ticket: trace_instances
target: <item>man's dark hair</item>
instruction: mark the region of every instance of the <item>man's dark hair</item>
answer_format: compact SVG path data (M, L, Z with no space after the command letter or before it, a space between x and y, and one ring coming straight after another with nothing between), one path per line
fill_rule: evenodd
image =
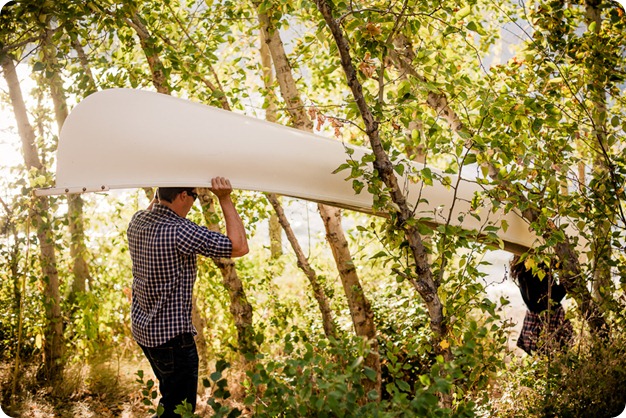
M163 200L172 203L177 195L185 191L189 194L193 193L194 189L193 187L159 187L157 191L158 196L159 200Z
M559 304L566 294L564 286L558 283L552 273L551 269L543 262L536 267L546 273L542 279L538 274L534 274L532 269L527 269L524 262L520 260L520 256L514 256L510 262L510 276L520 289L523 300L531 312L538 313L545 311L548 307L550 303Z

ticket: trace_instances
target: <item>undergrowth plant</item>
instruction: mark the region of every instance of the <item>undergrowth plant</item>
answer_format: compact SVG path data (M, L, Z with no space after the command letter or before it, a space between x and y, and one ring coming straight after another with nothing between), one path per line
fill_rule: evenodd
M151 378L144 382L144 374L143 370L138 370L136 374L137 376L136 382L140 384L142 387L141 391L142 395L142 403L148 407L148 413L153 414L160 416L163 414L164 410L163 406L159 403L155 408L154 403L158 396L158 391L154 381Z
M585 338L564 352L555 351L547 355L525 356L510 363L504 373L500 376L497 393L491 393L491 417L562 417L566 418L585 417L611 418L619 416L623 412L626 405L626 394L623 389L626 382L626 361L623 335L616 335L605 341L599 341L592 338Z

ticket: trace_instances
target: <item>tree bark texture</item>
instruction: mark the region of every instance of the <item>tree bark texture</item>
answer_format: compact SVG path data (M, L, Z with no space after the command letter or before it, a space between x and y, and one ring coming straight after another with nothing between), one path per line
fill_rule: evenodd
M375 371L377 377L375 381L365 380L364 385L367 391L376 390L379 398L382 392L381 385L381 369L376 332L371 306L363 292L341 224L340 210L326 205L318 204L318 209L327 230L327 239L332 251L344 289L355 286L360 290L353 292L346 292L349 307L356 334L366 339L370 344L371 353L366 360L366 365ZM269 48L279 84L282 97L287 105L287 109L294 127L307 132L313 132L313 123L310 119L301 100L279 32L273 26L267 14L259 12L259 20L263 37Z
M262 30L260 33L260 47L261 61L263 72L263 80L267 92L266 95L265 118L267 121L275 123L277 120L277 101L273 91L273 85L275 80L272 69L271 55L263 34ZM282 239L281 224L279 217L276 213L271 213L268 224L270 243L270 253L272 259L278 259L282 254ZM280 198L276 197L279 205L280 205Z
M378 125L362 93L362 87L357 78L357 74L350 55L349 45L339 25L332 15L332 10L329 4L323 0L316 0L317 7L324 18L334 38L339 50L342 65L347 81L362 117L372 150L375 157L374 167L385 184L390 190L392 199L398 208L398 224L404 230L415 264L416 278L410 278L411 282L425 301L431 320L431 327L438 342L447 335L447 330L441 302L437 293L437 285L433 278L426 249L416 228L406 222L414 217L399 185L391 162L383 147L379 134ZM440 349L446 358L451 358L451 352L447 349L441 349L439 344L434 345Z
M196 343L198 348L199 358L199 366L201 370L208 370L208 358L207 360L208 346L204 330L207 325L207 322L205 318L201 313L198 307L197 299L195 294L193 294L192 307L192 321L198 333L196 339Z
M555 248L555 253L561 265L561 272L560 279L569 294L577 301L577 305L582 315L587 321L594 335L606 335L608 325L602 313L585 284L585 280L581 272L580 263L570 239L566 236L566 241ZM468 138L465 146L471 147L473 132L465 126L450 105L444 93L431 91L428 95L427 103L437 114L443 118L457 135ZM397 49L401 49L390 52L390 56L394 64L399 70L425 82L429 81L412 68L411 60L414 55L411 44L405 38L401 37L393 43ZM525 196L517 194L513 185L498 178L498 169L492 164L488 164L488 172L491 179L499 184L499 187L516 196L519 200L526 200ZM540 216L539 211L527 204L529 208L521 214L530 224ZM546 232L544 238L549 239L552 234L559 232L556 227Z
M261 28L262 36L270 51L272 63L273 61L276 76L283 99L286 103L287 111L291 117L291 123L295 128L309 132L313 132L313 123L308 116L305 108L300 98L297 86L293 77L290 63L284 50L284 46L279 33L272 25L268 15L264 13L259 13L259 20Z
M310 264L296 237L286 216L280 202L275 194L266 194L267 197L276 213L278 221L282 227L296 255L298 267L302 270L309 281L322 316L324 333L327 337L337 338L336 326L328 298L321 283L319 283L317 274Z
M86 285L90 278L89 267L86 259L88 255L87 247L85 243L85 238L83 207L83 199L80 194L68 195L68 225L70 236L70 255L72 262L73 283L71 288L70 299L74 299L77 294L86 291ZM69 114L65 92L63 86L63 81L59 73L59 66L56 56L56 48L50 39L51 33L48 31L45 37L42 49L45 63L47 63L50 75L47 79L49 86L59 133L60 134L63 125Z
M155 50L155 43L153 38L135 11L127 21L127 22L135 31L140 41L140 44L148 62L152 77L153 84L159 93L167 94L171 94L169 85L163 71L164 66L159 56Z
M252 323L253 310L251 304L248 302L243 285L237 274L234 261L231 259L221 258L212 260L221 272L223 279L223 284L229 293L230 301L230 305L229 310L233 317L237 331L239 347L239 352L244 355L248 354L255 355L258 351L255 340L255 334ZM212 193L206 188L198 188L198 192L206 225L211 231L221 232L219 225L215 220L216 216L215 208Z
M365 359L365 365L377 372L376 382L367 381L365 385L366 391L377 390L380 397L382 381L379 349L373 311L360 282L341 223L341 209L326 205L318 205L326 231L326 235L335 259L339 272L351 315L356 335L364 337L370 343L370 352Z
M62 377L63 364L62 360L63 352L63 328L60 301L59 280L52 228L49 223L50 213L48 197L33 197L33 204L29 215L37 229L37 235L40 253L39 255L42 272L41 281L44 287L44 302L47 321L45 330L44 347L44 376L52 381ZM16 120L22 144L22 151L27 170L34 169L38 172L43 173L45 169L40 160L35 142L35 133L29 121L27 112L13 60L10 56L3 53L0 58Z

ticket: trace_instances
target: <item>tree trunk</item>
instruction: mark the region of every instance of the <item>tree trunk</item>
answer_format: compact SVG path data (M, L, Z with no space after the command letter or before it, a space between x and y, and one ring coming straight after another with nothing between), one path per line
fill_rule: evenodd
M252 317L253 313L251 304L248 302L243 285L237 274L234 262L232 259L221 258L212 260L219 269L223 277L223 283L229 294L231 304L229 309L234 319L237 332L239 345L238 349L240 353L244 355L246 359L258 353L255 338L255 334L252 323ZM214 203L212 194L207 188L199 188L198 192L206 225L211 231L221 232L219 225L215 222L216 216Z
M199 359L199 365L201 370L208 370L208 362L207 358L208 346L204 332L207 325L207 321L198 308L197 300L195 292L192 297L192 321L198 333L196 341L198 347Z
M594 153L592 163L593 167L592 176L595 181L592 181L592 192L596 197L595 202L601 196L606 194L606 190L614 190L611 184L611 170L608 159L609 145L606 136L606 125L605 116L607 108L605 87L599 80L588 80L589 92L588 96L593 105L590 109L593 130L592 134L596 140L596 147L598 151ZM597 213L606 214L595 221L592 245L592 250L594 255L593 276L593 292L596 299L601 305L606 299L611 299L612 292L611 269L612 248L611 243L611 231L614 217L600 206ZM602 19L599 0L586 0L585 5L585 16L588 26L595 23L595 35L600 32L602 25Z
M283 253L282 248L282 233L280 219L276 213L272 213L268 221L268 226L270 242L270 257L273 259L277 259L281 257ZM280 201L278 203L280 206Z
M368 391L376 390L380 400L381 388L381 369L376 336L376 330L370 305L362 290L359 280L341 224L340 210L319 203L318 208L327 232L327 238L333 254L344 289L357 289L353 291L345 291L356 333L370 342L371 353L366 360L366 365L376 372L377 377L374 382L368 381L363 382ZM282 95L284 99L294 127L309 132L313 132L313 123L309 118L298 92L286 53L278 31L273 28L267 14L259 12L259 19L263 36L269 48Z
M84 76L88 79L87 86L85 92L85 96L93 93L97 91L97 85L89 64L89 61L81 43L80 43L76 37L72 37L72 48L76 51ZM73 28L69 28L67 31L69 36Z
M569 295L574 298L581 313L588 323L593 333L599 336L608 335L608 325L601 311L586 286L584 277L580 274L581 270L579 260L569 238L563 243L559 244L555 249L555 253L560 263L561 269L560 280L565 287ZM454 110L449 106L448 101L444 93L431 91L428 95L427 104L440 116L446 121L453 131L462 138L466 138L466 145L471 147L473 132L464 125ZM405 38L401 37L393 43L398 48L402 48L401 51L391 51L390 56L398 69L423 81L428 81L412 67L411 62L413 55L412 46ZM497 175L498 171L493 164L489 164L488 171L492 180L499 182L499 186L504 190L513 191L512 185L505 181L499 180ZM539 211L532 209L522 212L522 217L531 223L540 216ZM551 235L559 232L555 225L553 229L545 232L544 238L549 239ZM524 196L515 194L520 200L527 200Z
M63 352L63 328L60 302L59 281L54 243L54 237L49 221L51 217L48 198L44 197L34 198L30 214L33 222L36 226L40 253L40 261L42 272L41 280L44 290L44 301L47 322L45 327L44 350L44 376L52 381L62 377L63 364L62 360ZM0 58L10 97L18 127L26 169L30 171L34 170L39 173L44 173L45 169L40 160L35 142L35 133L29 121L27 112L13 60L3 52Z
M70 296L70 300L74 300L78 293L85 292L87 283L90 279L89 267L86 258L88 254L85 238L83 207L83 200L81 194L68 195L68 223L70 235L70 255L72 262L73 281ZM49 70L50 76L46 78L49 84L50 92L54 107L55 116L58 128L59 134L68 115L68 108L62 80L59 73L59 65L56 58L56 49L50 38L50 32L47 32L42 49L44 58Z
M375 381L364 380L364 385L368 393L372 390L377 391L379 400L382 392L381 383L381 368L376 335L376 329L370 304L363 292L359 280L341 224L340 210L319 203L318 208L327 232L327 238L333 254L344 289L357 289L353 291L345 291L352 318L357 335L366 339L370 344L371 353L366 360L366 365L375 371L377 376ZM313 123L309 118L299 94L279 32L273 28L268 15L264 13L259 13L259 20L263 37L269 48L282 96L294 127L307 132L313 132Z
M337 336L335 323L328 299L323 287L319 282L317 274L310 264L295 235L279 201L275 194L266 194L277 215L277 218L285 233L289 242L290 242L297 258L298 267L302 270L309 281L315 298L318 303L322 316L323 324L323 328L326 336L330 338L336 338Z
M323 287L319 282L315 270L312 268L299 243L284 212L278 196L274 194L268 194L267 197L274 209L273 218L278 225L278 231L270 229L271 246L282 245L280 241L274 242L273 236L281 236L281 225L297 257L298 266L304 273L311 285L313 293L322 314L323 328L327 337L337 338L336 327L326 292ZM266 41L266 32L261 30L261 54L265 85L268 92L267 96L268 104L266 108L266 120L272 122L276 122L276 100L272 89L273 79L271 52ZM273 257L276 250L272 250Z
M263 80L267 92L266 97L267 104L265 107L265 119L270 122L276 122L276 108L277 110L276 98L273 92L274 79L270 52L262 32L260 33L261 45L260 49L263 72ZM281 223L277 214L272 212L269 219L270 254L272 259L278 259L282 254L282 242ZM280 202L277 203L280 207Z
M68 209L70 240L70 256L72 260L72 272L74 276L71 292L72 297L87 290L87 284L91 278L88 264L86 260L88 253L87 247L85 243L84 216L83 211L83 200L81 195L75 194L68 196Z
M169 95L172 94L163 71L164 66L158 54L155 49L155 43L153 38L141 20L135 11L127 22L135 31L140 41L140 44L148 62L152 77L152 81L157 91L157 92Z
M267 46L270 52L271 58L282 97L285 102L287 111L291 117L291 122L294 128L309 132L313 132L313 123L309 118L300 97L291 69L279 32L273 28L267 13L259 13L258 15L262 34L261 38Z
M380 358L378 348L377 334L370 302L365 295L358 276L341 223L341 210L335 207L319 204L318 208L324 222L327 238L337 265L348 304L356 334L366 338L370 345L370 353L365 360L365 365L378 372L376 381L366 385L368 392L373 389L378 391L379 395L381 390Z

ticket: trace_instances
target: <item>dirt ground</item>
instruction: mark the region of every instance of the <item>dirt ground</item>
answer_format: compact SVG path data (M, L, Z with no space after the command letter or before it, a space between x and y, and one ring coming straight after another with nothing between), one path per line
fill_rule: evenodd
M153 415L149 412L150 406L145 405L142 390L146 387L138 382L137 370L143 370L144 374L143 382L156 379L146 358L139 354L122 358L110 358L98 359L82 364L72 364L66 367L63 382L54 386L37 380L37 367L31 363L26 363L20 372L14 396L12 397L14 362L0 362L0 418L7 416L14 418L137 418L149 417ZM208 403L210 390L199 385L196 412L199 416L213 416L213 411ZM200 370L200 377L208 375L206 371Z
M104 359L86 364L73 364L66 367L63 383L49 384L38 380L35 365L26 363L20 370L14 396L13 382L14 362L5 362L0 365L0 403L2 412L12 418L107 418L114 417L129 418L150 416L149 406L144 405L143 385L137 382L137 370L143 370L145 383L150 379L156 380L146 360L138 356L126 359ZM198 399L197 413L202 414L208 409L206 393L201 393Z

